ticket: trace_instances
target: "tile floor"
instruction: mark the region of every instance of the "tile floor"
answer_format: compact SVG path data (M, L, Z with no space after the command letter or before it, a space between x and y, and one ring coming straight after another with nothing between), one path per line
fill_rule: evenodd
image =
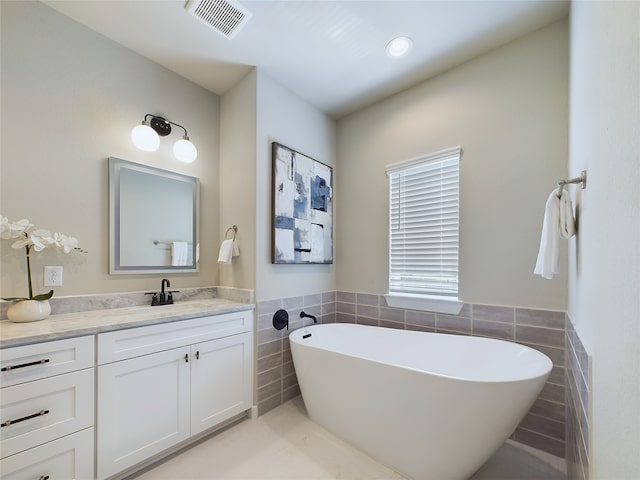
M402 476L347 444L307 418L302 398L299 396L254 420L244 421L173 456L164 462L148 468L132 477L138 480L269 480L338 480L404 480ZM565 475L531 454L506 443L470 480L565 480Z

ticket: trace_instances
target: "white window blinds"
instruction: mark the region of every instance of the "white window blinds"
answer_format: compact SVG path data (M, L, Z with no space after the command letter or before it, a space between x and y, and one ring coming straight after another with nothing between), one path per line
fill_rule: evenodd
M461 155L461 147L455 147L412 160L387 166L389 182L389 223L390 242L389 265L389 294L430 295L458 298L458 236L459 214L459 166Z

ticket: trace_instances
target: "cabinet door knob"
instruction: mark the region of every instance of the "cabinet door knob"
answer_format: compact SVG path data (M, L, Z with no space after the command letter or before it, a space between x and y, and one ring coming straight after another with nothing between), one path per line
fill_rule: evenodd
M41 475L38 480L49 480L49 475Z
M189 355L187 354L185 354L184 359L187 364L189 361Z

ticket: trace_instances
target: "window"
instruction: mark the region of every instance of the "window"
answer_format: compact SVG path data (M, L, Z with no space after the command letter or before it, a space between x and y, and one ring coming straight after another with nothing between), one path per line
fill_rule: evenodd
M412 300L413 306L402 305L406 308L417 308L416 300L428 298L440 299L440 303L458 303L458 235L459 213L459 165L461 157L461 147L455 147L418 158L387 166L387 174L389 181L389 289L388 303L393 306L393 301L400 297Z

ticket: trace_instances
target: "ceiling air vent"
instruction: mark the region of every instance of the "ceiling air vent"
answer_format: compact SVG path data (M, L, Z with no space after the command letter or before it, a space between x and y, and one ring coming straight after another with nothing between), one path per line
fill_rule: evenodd
M185 6L186 10L209 27L226 38L231 39L241 30L250 18L252 14L242 5L238 1L232 0L188 0Z

